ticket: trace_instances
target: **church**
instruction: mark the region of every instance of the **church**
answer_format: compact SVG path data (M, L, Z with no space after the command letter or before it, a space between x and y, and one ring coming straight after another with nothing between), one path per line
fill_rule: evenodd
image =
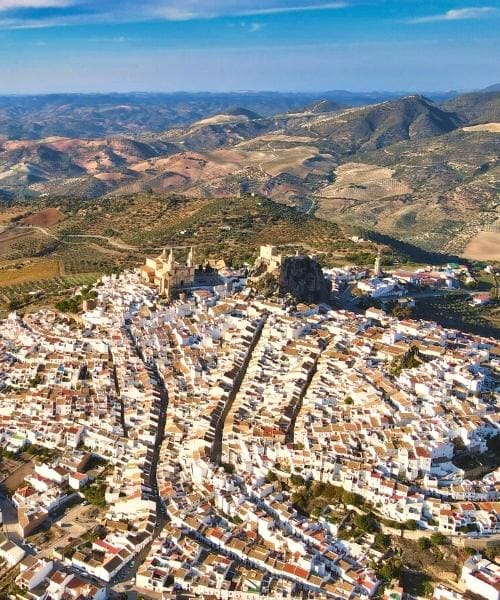
M160 295L164 296L170 299L174 298L178 293L185 289L193 286L195 277L195 269L193 253L193 249L190 248L186 264L179 263L175 260L173 248L170 248L168 252L165 248L160 256L153 258L146 258L146 264L140 270L140 275L143 282L153 284L158 287Z

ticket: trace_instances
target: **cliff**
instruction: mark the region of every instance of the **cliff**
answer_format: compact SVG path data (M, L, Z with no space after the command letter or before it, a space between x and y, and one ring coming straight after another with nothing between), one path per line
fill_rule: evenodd
M290 294L298 301L309 303L329 302L331 293L331 285L329 281L325 279L321 268L316 261L307 256L291 256L283 258L278 280L279 284L279 291L280 295Z

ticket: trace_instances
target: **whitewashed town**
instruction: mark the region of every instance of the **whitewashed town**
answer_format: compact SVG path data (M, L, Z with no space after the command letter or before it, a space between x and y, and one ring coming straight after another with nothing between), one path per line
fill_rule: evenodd
M0 328L0 440L4 466L11 462L22 475L5 473L1 500L0 577L11 577L10 597L42 600L120 597L254 599L284 597L350 599L380 597L399 599L403 593L399 577L383 570L392 560L391 535L425 546L470 548L454 582L435 581L424 595L451 600L479 595L490 600L499 600L500 568L485 549L497 548L500 535L500 467L488 461L498 448L500 345L496 339L467 334L426 321L396 318L375 307L360 313L334 308L318 294L317 301L294 299L281 288L277 294L262 295L262 271L268 277L303 257L283 257L275 247L263 246L254 273L225 267L199 273L194 248L186 255L171 247L136 270L103 277L91 290L85 290L82 309L76 316L46 308L22 315L12 311ZM364 274L365 289L378 290L384 280L378 263L371 278ZM437 278L452 287L453 267ZM321 282L334 290L340 271Z

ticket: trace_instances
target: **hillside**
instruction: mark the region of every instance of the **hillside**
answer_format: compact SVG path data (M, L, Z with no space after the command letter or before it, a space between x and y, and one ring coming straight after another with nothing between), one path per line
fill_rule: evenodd
M0 260L39 255L57 257L63 261L66 272L80 272L80 268L73 265L78 252L85 254L90 271L99 270L106 264L124 264L150 251L161 249L165 245L196 246L198 259L211 258L224 258L235 263L250 259L261 244L269 243L290 245L313 252L320 251L332 260L345 260L345 255L357 247L338 225L301 213L294 209L281 206L265 199L251 197L211 199L193 199L171 194L140 193L121 197L79 201L72 198L62 198L43 201L6 211L0 234ZM31 245L32 251L27 250L27 245Z
M500 164L498 158L498 134L489 132L471 132L458 130L445 135L416 142L402 142L384 149L358 154L355 162L337 168L337 187L346 170L355 171L351 181L356 181L357 188L340 191L331 198L322 197L318 201L317 215L345 223L358 222L369 228L384 232L427 248L460 253L478 232L492 227L498 221L498 183L500 179Z
M133 135L150 132L161 132L172 127L183 126L198 120L241 106L262 116L269 116L306 106L323 98L346 105L361 105L383 101L403 94L385 93L354 93L342 91L333 91L320 94L306 93L247 92L221 93L158 93L68 94L0 96L0 136L15 139L38 139L53 136L72 137L89 139L111 135Z
M443 110L455 112L464 123L470 125L482 123L500 122L500 90L493 90L462 95L451 99L441 104Z
M455 114L443 110L426 98L419 96L411 96L405 98L389 101L376 105L323 114L312 119L291 119L286 125L286 131L295 135L307 132L315 136L322 138L331 151L344 155L358 151L383 147L403 140L420 139L449 132L459 126L460 121Z
M0 193L2 197L31 199L72 196L78 198L118 197L145 192L181 194L188 198L214 199L253 193L330 220L363 226L434 249L460 253L483 231L496 231L497 145L500 122L491 122L500 109L500 93L465 94L439 106L423 96L411 96L355 108L347 108L329 100L310 103L304 108L265 117L243 106L231 106L218 114L204 117L182 127L175 127L159 133L149 132L134 136L113 136L90 139L53 136L36 140L5 140L0 142Z

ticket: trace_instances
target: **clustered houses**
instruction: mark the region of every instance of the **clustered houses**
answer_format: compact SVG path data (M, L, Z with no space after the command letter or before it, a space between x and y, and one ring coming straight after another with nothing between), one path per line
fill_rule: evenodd
M488 600L499 600L500 596L500 566L482 558L479 554L468 559L463 566L461 576L461 581L467 592L477 595Z
M15 580L20 592L14 597L35 600L105 600L108 596L108 591L104 586L91 583L80 576L63 569L53 561L29 556L19 564L20 572Z
M5 448L20 449L33 442L64 453L69 458L38 466L14 499L21 509L50 493L64 482L76 491L86 484L84 458L91 453L105 459L106 537L75 545L65 557L66 567L111 583L124 567L146 554L136 576L136 587L149 591L182 590L200 597L253 598L305 592L315 597L347 599L373 596L379 583L370 565L379 559L369 535L355 543L338 540L336 524L299 515L280 483L269 483L270 470L285 480L293 474L335 485L363 496L377 513L398 521L414 520L450 535L470 528L483 535L499 531L498 472L472 482L451 462L457 450L484 453L488 439L499 431L492 376L500 367L500 347L492 340L469 336L428 323L337 311L320 312L318 307L299 305L293 313L281 305L228 290L231 285L204 289L167 303L134 272L104 278L96 288L97 298L75 323L45 309L22 320L11 314L0 336L0 357L5 373L0 382L0 441Z
M233 453L238 454L245 439L251 440L257 449L259 441L274 440L283 444L292 433L293 417L319 354L322 338L312 334L307 338L302 335L308 326L289 316L271 315L263 328L260 340L255 348L247 369L245 380L241 386L226 420L223 438L223 459L230 463L235 462Z
M361 292L374 298L382 298L389 295L402 295L409 286L420 288L424 287L436 289L442 288L455 289L460 287L460 278L464 280L466 284L474 281L466 265L449 264L445 267L439 268L430 266L412 271L400 269L389 271L382 277L382 271L379 258L371 277L365 278L366 271L361 279L359 269L347 266L342 269L332 269L328 273L334 284L334 289L339 289L344 284L350 282L357 282L356 286Z

